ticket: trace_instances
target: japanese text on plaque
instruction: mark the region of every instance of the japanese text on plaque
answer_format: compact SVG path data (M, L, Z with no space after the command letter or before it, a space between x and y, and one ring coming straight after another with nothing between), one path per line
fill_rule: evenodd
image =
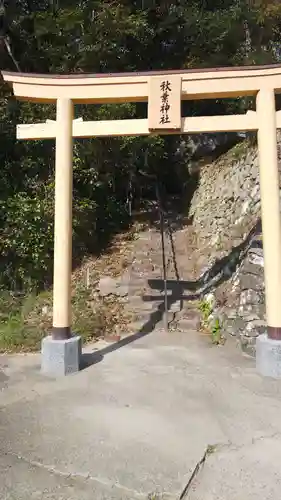
M169 81L163 81L160 85L161 94L160 115L160 119L159 123L161 124L165 124L170 123L169 112L170 108L169 99L171 91L172 91L171 84Z

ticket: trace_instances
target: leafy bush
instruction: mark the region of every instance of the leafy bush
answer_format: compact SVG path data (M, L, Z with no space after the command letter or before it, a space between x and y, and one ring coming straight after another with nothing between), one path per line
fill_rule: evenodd
M0 291L0 352L23 351L34 351L39 349L43 337L51 332L52 324L52 291L48 290L37 294L33 293L25 294L15 294L5 291ZM85 342L89 341L104 335L106 328L112 329L113 325L108 323L110 318L105 304L93 302L91 295L91 289L88 289L80 284L73 287L72 306L72 330L80 335Z
M22 192L16 193L4 201L0 201L1 215L1 225L3 229L1 236L1 265L0 270L1 286L9 289L20 290L24 288L29 289L43 286L49 283L51 273L53 240L53 224L51 206L50 200L47 189L44 196L32 196L27 193Z

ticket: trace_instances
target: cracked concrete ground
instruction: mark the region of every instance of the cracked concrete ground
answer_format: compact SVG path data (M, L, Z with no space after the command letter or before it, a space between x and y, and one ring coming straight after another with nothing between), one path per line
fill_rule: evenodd
M4 500L54 499L59 500L122 500L147 499L154 492L162 499L227 500L279 500L281 476L281 382L262 378L256 374L253 360L243 357L230 340L222 347L214 347L204 335L156 331L151 334L115 349L101 342L86 349L86 361L93 363L78 374L57 380L43 377L39 371L40 355L1 356L0 361L1 412L0 417L0 498ZM205 462L193 477L194 469L209 448Z

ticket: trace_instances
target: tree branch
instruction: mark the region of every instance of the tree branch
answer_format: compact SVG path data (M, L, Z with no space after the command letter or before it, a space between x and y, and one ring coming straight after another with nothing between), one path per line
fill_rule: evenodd
M3 36L3 40L6 47L8 53L12 60L14 64L17 69L18 72L22 72L21 71L19 64L14 56L9 42L6 36Z

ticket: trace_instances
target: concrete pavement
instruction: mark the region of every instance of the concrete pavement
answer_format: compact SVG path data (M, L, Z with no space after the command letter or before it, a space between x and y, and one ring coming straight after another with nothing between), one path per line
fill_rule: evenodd
M86 348L85 362L89 366L78 374L57 380L46 378L39 373L40 359L38 355L16 356L3 356L0 360L2 364L0 430L0 498L5 500L54 499L111 500L161 498L177 500L186 489L186 497L195 500L252 500L280 500L281 420L281 382L262 378L256 374L253 360L244 357L229 340L224 347L214 347L206 337L197 333L186 334L173 332L168 335L160 330L147 335L111 346L102 342ZM201 468L187 487L198 462L202 459L207 449L211 450Z

